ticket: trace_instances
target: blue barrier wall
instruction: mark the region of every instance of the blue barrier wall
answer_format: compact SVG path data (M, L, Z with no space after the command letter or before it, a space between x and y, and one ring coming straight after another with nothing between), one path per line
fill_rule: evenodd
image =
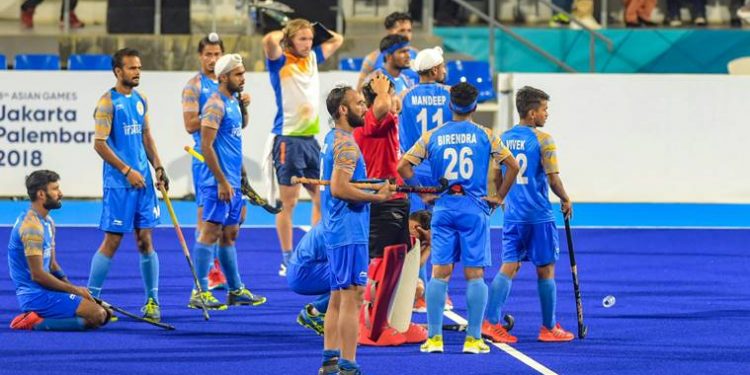
M727 73L727 62L737 57L750 56L750 32L741 30L659 29L610 29L600 31L614 42L613 52L608 52L602 42L596 42L596 71L606 73ZM581 72L589 71L589 35L582 30L556 29L513 28L515 32L537 44L543 49ZM496 70L502 72L563 72L559 68L498 29L496 35ZM436 28L434 33L442 38L447 51L468 54L479 60L488 60L488 31L486 27L471 28Z

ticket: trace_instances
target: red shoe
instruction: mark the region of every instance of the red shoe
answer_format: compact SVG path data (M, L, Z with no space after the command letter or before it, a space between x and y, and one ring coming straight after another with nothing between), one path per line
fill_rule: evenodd
M444 311L452 311L454 307L452 301L448 295L446 295L446 300L444 308Z
M417 298L414 303L413 310L413 312L424 313L426 313L427 309L426 308L426 302L424 296Z
M85 27L85 23L80 20L77 16L75 12L71 11L69 14L69 25L71 29L76 29ZM63 19L60 19L60 26L64 28L64 23Z
M22 28L29 29L33 28L34 27L33 22L33 16L35 11L35 7L30 7L26 10L21 10L20 20Z
M16 330L31 330L37 325L45 320L36 313L32 311L33 312L29 312L23 313L15 317L10 324L10 328Z
M484 319L482 326L481 333L483 337L493 342L510 344L517 343L517 337L511 335L507 331L500 323L492 324L488 321Z
M573 333L564 330L558 322L555 327L551 329L547 329L546 327L542 326L538 337L538 341L547 342L563 342L572 341L575 337Z
M360 329L358 342L360 345L375 346L397 346L402 345L407 342L407 338L392 327L388 327L383 330L377 341L374 341L369 338L370 331L364 325L360 325Z
M406 338L406 343L414 344L415 343L421 343L426 341L428 337L427 330L422 326L417 324L411 323L408 329L401 334Z
M222 289L227 289L227 282L226 278L221 269L218 259L214 259L214 266L210 269L208 277L209 283L209 290Z

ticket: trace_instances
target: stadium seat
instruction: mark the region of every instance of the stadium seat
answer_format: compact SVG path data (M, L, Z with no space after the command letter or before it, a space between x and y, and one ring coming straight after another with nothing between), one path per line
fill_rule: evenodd
M750 57L742 57L733 60L729 62L727 67L730 75L750 75Z
M60 70L60 59L58 55L46 54L19 54L15 56L14 63L14 68L17 70Z
M346 71L353 71L360 72L364 59L365 58L359 57L357 58L342 58L339 62L339 70Z
M6 70L7 68L6 59L5 55L0 54L0 70Z
M467 82L475 86L479 91L478 101L483 102L495 99L497 95L493 82L493 75L490 69L489 63L484 61L468 61L456 60L446 62L447 73L446 84L453 85L462 82Z
M104 54L71 54L68 60L68 70L100 70L107 71L112 69L111 60L112 62L111 56Z

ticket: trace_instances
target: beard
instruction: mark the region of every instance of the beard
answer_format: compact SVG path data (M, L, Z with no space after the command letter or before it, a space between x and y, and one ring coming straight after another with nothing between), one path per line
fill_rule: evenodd
M47 198L43 205L44 209L51 210L58 209L62 207L62 204L61 199L56 200L51 198L50 196L47 196Z
M127 87L133 88L138 86L140 84L138 83L137 83L132 80L127 79L123 79L122 84Z
M358 116L355 114L350 110L347 113L347 120L349 124L352 128L362 127L365 123L364 118L363 116Z
M228 81L227 84L227 90L231 93L233 94L242 92L244 88L242 85L235 85Z

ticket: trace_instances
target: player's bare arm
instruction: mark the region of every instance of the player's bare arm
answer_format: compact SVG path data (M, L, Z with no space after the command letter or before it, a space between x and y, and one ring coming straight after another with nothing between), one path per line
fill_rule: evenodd
M351 202L375 202L377 203L387 201L392 195L390 183L387 180L376 194L367 193L357 188L350 182L352 178L352 174L344 170L337 168L335 168L332 173L331 182L331 193L334 197Z
M504 175L501 176L501 182L497 189L497 197L503 202L513 184L515 183L517 175L520 169L518 161L512 156L509 156L502 159L501 164L506 167L506 171Z
M145 151L148 159L154 168L156 175L155 177L157 190L163 187L168 191L168 183L169 181L167 177L158 154L155 142L150 132L150 126L148 126L148 120L146 120L142 136Z
M273 31L265 35L262 41L263 46L266 57L270 60L278 60L282 56L283 52L281 45L281 41L283 38L283 33L280 29L276 31Z
M323 57L327 59L329 57L335 53L342 45L344 41L344 37L342 35L330 30L328 30L332 37L320 45L323 53Z
M94 148L98 155L105 161L120 171L126 178L133 188L141 188L145 187L145 181L142 175L136 170L126 164L120 159L103 139L95 139Z
M84 287L75 286L58 279L50 273L45 271L43 267L43 259L42 255L30 255L26 257L32 279L32 280L47 289L57 291L74 294L93 302L93 299L87 289Z
M564 188L563 183L558 173L551 173L547 175L550 187L553 192L561 201L561 210L567 219L571 218L573 213L572 203Z
M221 169L219 163L218 158L214 149L213 146L217 133L217 129L205 126L202 126L201 133L201 149L202 149L206 165L208 166L217 182L219 199L226 202L230 202L234 194L233 190Z

